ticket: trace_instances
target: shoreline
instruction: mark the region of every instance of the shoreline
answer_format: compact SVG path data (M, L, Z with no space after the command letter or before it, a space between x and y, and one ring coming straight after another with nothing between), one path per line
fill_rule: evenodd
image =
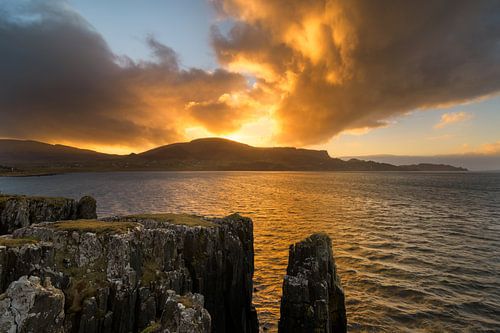
M135 172L272 172L283 172L300 173L304 172L317 173L328 173L332 172L347 173L363 173L367 172L374 173L451 173L455 174L464 173L471 173L484 172L493 173L500 172L499 170L483 171L459 170L289 170L285 169L281 170L262 170L257 169L253 170L216 169L210 170L183 169L157 170L146 170L134 169L132 170L66 170L58 172L57 171L43 172L32 172L28 171L20 172L0 172L0 178L14 178L37 177L53 176L57 175L83 173L112 173Z

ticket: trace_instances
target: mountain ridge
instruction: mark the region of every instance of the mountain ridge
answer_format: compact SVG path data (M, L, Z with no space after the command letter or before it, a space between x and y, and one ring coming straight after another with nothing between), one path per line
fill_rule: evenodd
M12 176L16 173L24 174L36 173L40 174L66 172L103 171L158 171L179 170L208 171L223 170L246 171L400 171L466 171L466 169L455 167L449 165L419 164L398 166L386 163L353 159L347 161L332 157L324 150L315 150L291 147L254 147L250 145L222 138L202 138L186 142L173 143L157 147L137 154L121 155L114 155L62 145L56 145L30 140L24 140L0 139L0 171L4 176L10 168Z
M405 155L381 154L376 155L354 156L343 156L339 158L346 159L355 158L367 160L372 160L377 162L401 165L405 165L421 163L438 164L459 165L473 171L491 171L500 170L500 152L495 154L485 154L470 152L469 153L465 153L429 155L415 155L417 156Z

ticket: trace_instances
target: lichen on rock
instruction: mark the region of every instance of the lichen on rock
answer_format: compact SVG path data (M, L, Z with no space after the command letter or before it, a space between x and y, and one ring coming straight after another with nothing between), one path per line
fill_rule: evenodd
M161 318L160 326L162 330L167 332L190 333L202 333L211 331L211 318L209 312L203 307L204 303L204 297L200 294L193 294L189 293L182 296L177 295L172 291L168 291L168 296Z
M0 331L9 333L26 332L53 332L55 333L64 332L64 294L58 289L53 287L49 279L45 279L42 285L40 278L33 276L24 276L12 283L6 291L0 298Z

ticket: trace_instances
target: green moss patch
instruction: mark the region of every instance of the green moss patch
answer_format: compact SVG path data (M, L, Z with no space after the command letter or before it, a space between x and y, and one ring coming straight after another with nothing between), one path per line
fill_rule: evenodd
M142 267L142 273L141 280L140 282L142 286L149 286L153 281L157 280L157 272L160 271L161 273L160 265L154 261L152 260L148 260L150 261L145 261Z
M130 215L125 217L128 218L144 220L153 220L158 222L162 222L181 225L191 226L212 227L216 227L217 225L210 221L208 221L199 216L187 214L159 213L161 214L144 214Z
M162 328L161 327L160 323L153 322L151 324L141 331L141 333L153 333L158 331Z
M128 222L108 222L96 220L68 220L66 221L60 221L50 224L50 228L51 227L58 230L67 231L86 232L99 233L125 233L139 225L138 223Z
M13 247L20 247L29 244L37 244L39 241L33 238L16 238L4 237L0 237L0 246Z
M81 311L83 303L86 299L96 296L99 289L107 286L108 284L106 276L107 264L104 258L102 258L91 264L79 267L78 267L73 263L65 263L67 254L63 251L58 251L56 254L56 268L70 278L70 284L63 290L66 297L65 307L66 307L68 313L75 313Z

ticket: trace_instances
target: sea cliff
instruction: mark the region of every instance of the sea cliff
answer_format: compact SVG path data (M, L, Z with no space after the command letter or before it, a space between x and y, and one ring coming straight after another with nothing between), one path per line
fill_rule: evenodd
M189 215L161 214L128 216L110 218L105 221L93 219L34 223L30 216L28 225L17 229L10 235L0 237L0 278L2 297L0 304L0 331L13 332L36 331L40 321L44 322L43 330L54 332L139 332L143 330L181 332L232 332L258 332L257 314L252 305L253 249L253 226L251 220L237 215L216 219L208 219ZM35 211L48 220L56 220L60 217L78 217L78 204L69 200L56 206L62 209L54 209L51 199L37 199L22 197L19 201L27 207L39 207ZM10 214L6 219L7 225L18 226L11 223L18 214ZM9 202L8 207L20 207Z
M336 269L330 238L325 234L314 234L302 241L290 246L288 267L283 283L283 294L281 302L279 329L280 333L294 332L298 333L321 332L342 333L347 332L347 324L344 293Z
M207 218L184 214L143 214L96 219L95 200L87 196L80 200L10 196L2 211L5 224L14 232L0 237L0 331L12 333L23 332L201 332L233 332L254 333L259 331L257 313L252 304L254 261L253 232L252 220L235 214L222 218ZM330 239L325 235L314 235L304 241L291 246L289 264L284 283L279 332L305 332L312 328L315 332L345 332L346 319L343 293L336 273ZM65 220L59 218L77 218L81 215L95 218ZM12 223L22 216L24 223Z

